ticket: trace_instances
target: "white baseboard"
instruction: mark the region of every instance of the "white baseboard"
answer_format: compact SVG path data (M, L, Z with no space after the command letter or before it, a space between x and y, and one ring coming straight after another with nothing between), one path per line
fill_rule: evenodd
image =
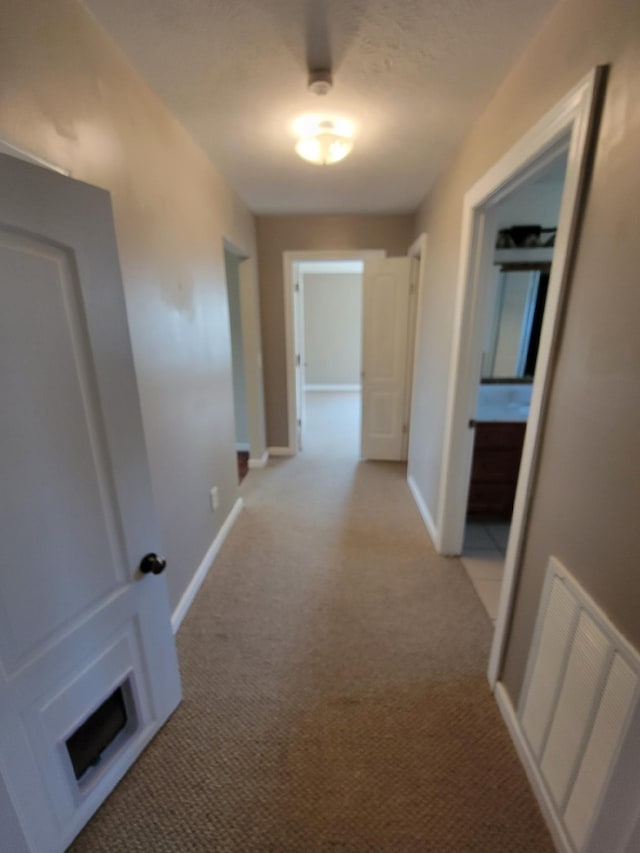
M236 451L248 452L250 449L249 443L247 442L236 442Z
M269 447L267 451L269 456L276 457L287 457L295 455L294 451L289 447Z
M361 384L307 384L303 387L305 391L316 392L350 392L361 391Z
M574 849L562 824L555 806L546 788L534 757L527 742L510 699L502 683L498 682L496 686L494 696L502 716L539 805L544 819L548 827L557 850L561 853L571 853Z
M248 463L248 467L251 469L264 468L267 464L269 456L269 453L266 449L261 458L249 458Z
M410 475L407 479L408 485L417 507L428 531L436 550L439 551L440 547L440 537L438 529L430 513L423 496L414 478Z
M200 587L205 579L221 547L234 524L243 507L243 498L238 498L218 532L203 558L192 579L186 589L172 615L171 621L173 633L177 632Z

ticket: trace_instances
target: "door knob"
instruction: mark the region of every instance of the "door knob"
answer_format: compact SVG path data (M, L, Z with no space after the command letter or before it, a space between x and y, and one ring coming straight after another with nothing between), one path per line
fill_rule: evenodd
M147 553L142 559L139 566L140 571L144 574L152 573L156 575L161 574L166 567L166 560L154 553Z

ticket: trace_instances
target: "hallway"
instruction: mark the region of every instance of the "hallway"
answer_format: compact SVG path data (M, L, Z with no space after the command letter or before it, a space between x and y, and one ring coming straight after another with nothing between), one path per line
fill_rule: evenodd
M460 563L435 554L408 491L404 465L360 462L351 454L320 454L311 447L297 457L270 462L266 469L251 471L240 491L247 503L177 636L184 688L184 703L71 848L76 853L110 851L225 851L243 853L337 851L536 853L554 849L490 691L485 676L492 626Z
M306 391L305 398L302 440L303 452L319 456L323 454L333 458L344 457L354 464L359 458L360 448L361 393L356 391L329 392L325 391Z

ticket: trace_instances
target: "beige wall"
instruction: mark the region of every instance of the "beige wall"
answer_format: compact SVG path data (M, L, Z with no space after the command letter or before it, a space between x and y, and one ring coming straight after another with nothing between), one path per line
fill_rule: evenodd
M285 333L283 290L283 251L384 249L389 256L405 255L413 237L413 217L409 215L339 215L335 216L258 216L257 222L264 370L267 441L269 446L283 447L288 445Z
M500 229L520 224L537 224L546 227L557 227L564 180L525 184L513 192L500 204L496 208L496 227Z
M166 575L174 608L237 496L229 331L222 242L223 234L250 254L255 253L254 218L80 4L72 0L4 1L0 34L0 136L70 170L73 176L111 192L156 506L162 530L169 567ZM208 494L213 484L220 486L221 506L215 516L209 511Z
M640 242L636 234L640 211L640 98L640 4L635 0L567 0L559 5L500 88L416 217L416 232L430 232L417 376L417 396L412 427L426 436L423 451L412 463L412 472L435 518L445 399L449 375L454 289L457 275L463 195L514 142L596 64L612 64L590 190L569 296L549 412L544 427L541 462L528 532L514 618L503 679L513 700L517 702L548 555L557 554L636 647L640 647L640 574L638 570L640 485L640 337L636 329L640 312Z
M305 379L308 386L328 384L349 385L360 384L362 337L362 273L303 273Z

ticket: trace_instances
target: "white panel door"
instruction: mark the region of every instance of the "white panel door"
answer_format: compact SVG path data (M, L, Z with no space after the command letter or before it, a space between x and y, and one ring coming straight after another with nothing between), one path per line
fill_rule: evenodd
M1 849L53 853L64 850L179 703L180 685L164 577L140 569L161 570L162 563L142 560L159 545L109 196L106 192L3 155L0 162L0 559L0 818L9 835L0 841ZM68 739L115 692L119 711L110 723L113 729L89 764L70 756Z
M297 451L303 451L303 432L306 425L306 380L304 306L304 282L303 275L296 263L294 270L296 281L294 285L294 310L295 316L294 329L296 368L296 419Z
M407 373L409 336L409 311L411 258L384 258L365 261L363 281L363 370L362 393L362 435L361 454L363 458L379 460L402 460L403 454L405 400L408 378Z

